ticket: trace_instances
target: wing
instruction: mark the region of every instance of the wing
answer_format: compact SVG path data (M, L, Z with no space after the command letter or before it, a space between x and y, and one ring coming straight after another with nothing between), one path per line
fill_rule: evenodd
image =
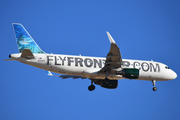
M123 64L122 61L122 59L119 47L117 45L112 37L109 33L108 31L107 33L108 37L111 44L111 47L109 52L106 57L105 66L98 72L100 73L104 72L108 73L109 72L110 74L112 69L121 68Z
M85 77L72 75L54 75L49 71L47 71L47 75L52 76L57 76L63 79L71 78L75 79L79 78L83 79L87 79Z
M71 78L76 79L80 78L83 79L87 79L85 77L72 75L60 75L59 77L63 79Z

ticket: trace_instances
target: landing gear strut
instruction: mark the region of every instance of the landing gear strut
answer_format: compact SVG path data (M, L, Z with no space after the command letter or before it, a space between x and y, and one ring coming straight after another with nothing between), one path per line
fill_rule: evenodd
M93 91L95 88L94 84L93 86L93 81L91 79L91 84L88 88L89 91Z
M156 91L157 89L157 87L155 87L156 83L156 80L152 80L153 86L153 91Z

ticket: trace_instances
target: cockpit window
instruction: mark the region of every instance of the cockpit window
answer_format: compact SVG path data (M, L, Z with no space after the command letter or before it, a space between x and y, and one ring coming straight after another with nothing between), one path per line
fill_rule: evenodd
M165 66L166 69L171 69L167 66Z

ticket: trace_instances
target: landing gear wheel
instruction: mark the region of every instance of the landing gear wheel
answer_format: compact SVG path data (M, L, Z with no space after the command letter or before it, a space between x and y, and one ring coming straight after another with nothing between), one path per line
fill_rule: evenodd
M156 83L156 80L152 80L153 86L153 91L156 91L157 89L157 87L155 87Z
M94 85L90 85L88 88L89 91L93 91L95 88L95 86Z
M106 78L104 81L105 83L109 84L110 80Z
M157 89L157 87L153 87L153 91L156 91Z

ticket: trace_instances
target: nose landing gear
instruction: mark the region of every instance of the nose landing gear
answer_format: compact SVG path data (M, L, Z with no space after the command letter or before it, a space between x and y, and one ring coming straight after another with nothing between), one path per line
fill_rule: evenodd
M157 89L157 87L155 87L156 83L156 80L152 80L153 86L153 91L156 91Z

